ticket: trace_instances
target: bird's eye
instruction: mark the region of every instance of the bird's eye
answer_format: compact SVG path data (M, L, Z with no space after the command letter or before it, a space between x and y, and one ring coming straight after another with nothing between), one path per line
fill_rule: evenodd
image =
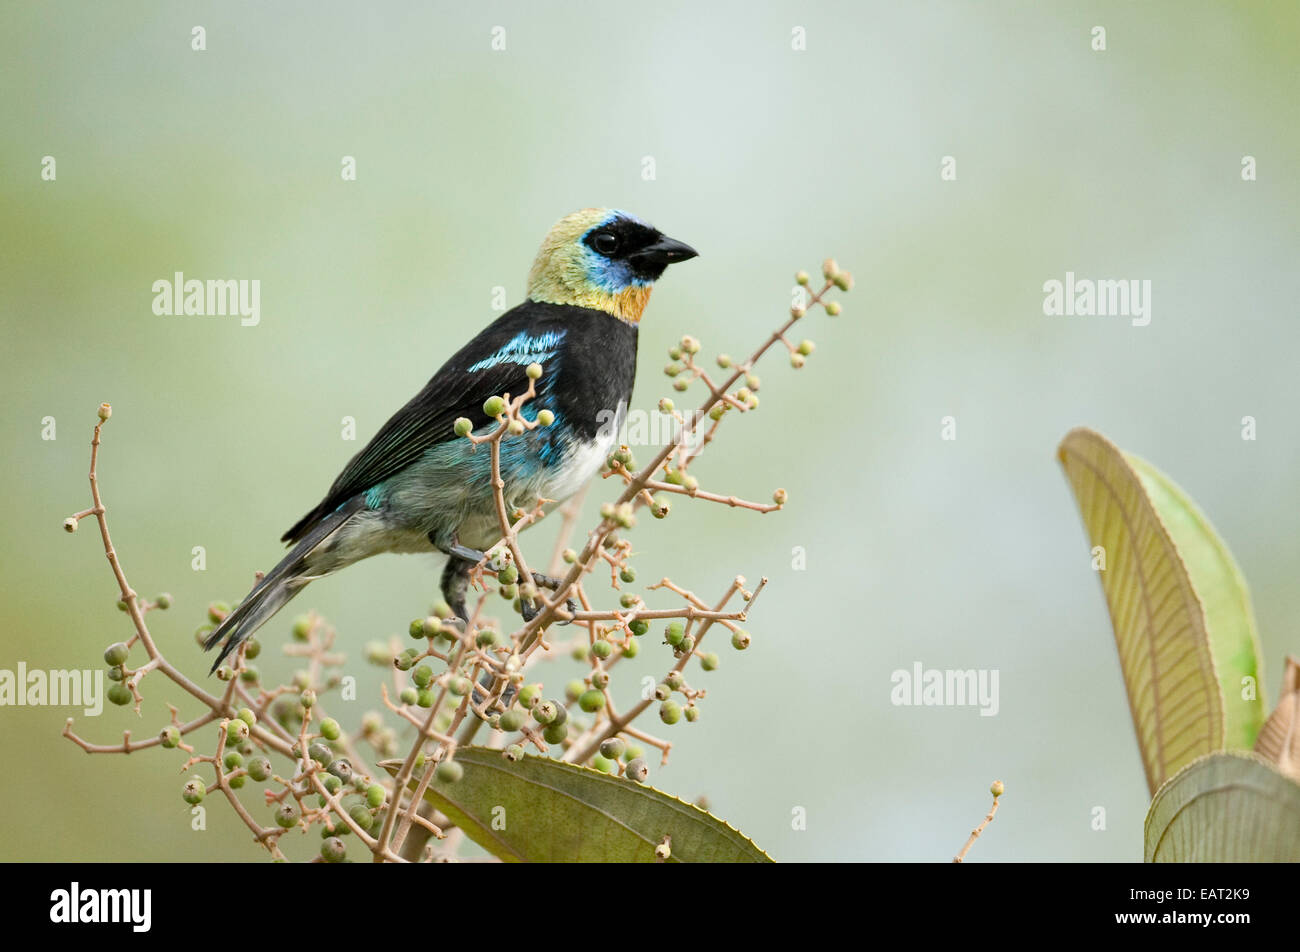
M592 244L596 251L603 255L610 255L616 252L619 246L619 241L617 236L608 232L595 235Z

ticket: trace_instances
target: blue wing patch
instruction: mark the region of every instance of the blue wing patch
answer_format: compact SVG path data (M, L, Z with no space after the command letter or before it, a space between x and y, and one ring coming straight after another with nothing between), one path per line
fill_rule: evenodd
M560 342L564 338L566 331L560 330L534 334L523 330L491 356L477 362L467 368L467 372L477 372L504 363L513 363L523 365L544 361L555 356Z

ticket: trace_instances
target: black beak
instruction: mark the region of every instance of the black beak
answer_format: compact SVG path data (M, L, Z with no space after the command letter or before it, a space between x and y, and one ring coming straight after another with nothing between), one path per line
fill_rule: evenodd
M698 252L686 244L666 236L660 236L655 242L629 255L629 259L640 268L662 272L668 265L688 260L697 256Z

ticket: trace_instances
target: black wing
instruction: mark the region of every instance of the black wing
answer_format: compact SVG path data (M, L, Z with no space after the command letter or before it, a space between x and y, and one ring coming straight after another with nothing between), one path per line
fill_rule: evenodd
M571 325L561 319L563 310L527 301L501 316L445 363L418 394L392 416L337 477L324 499L282 536L282 541L296 543L319 521L348 500L401 471L433 446L454 438L453 424L458 417L470 418L476 429L490 422L481 406L492 395L517 395L527 390L526 367L532 355L547 369L542 384L552 371L542 356L559 349ZM491 359L512 346L505 358L493 363Z

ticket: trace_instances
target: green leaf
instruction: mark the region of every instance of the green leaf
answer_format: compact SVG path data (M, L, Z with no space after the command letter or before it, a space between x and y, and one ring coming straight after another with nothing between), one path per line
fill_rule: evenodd
M1198 757L1221 750L1224 744L1224 715L1222 694L1207 630L1206 614L1170 533L1160 517L1139 476L1121 451L1098 433L1083 428L1072 430L1061 443L1057 453L1072 487L1097 560L1104 559L1104 567L1098 572L1106 598L1149 790L1154 793L1167 778Z
M1230 750L1251 750L1265 718L1262 690L1261 650L1247 586L1234 558L1201 511L1182 489L1152 465L1130 454L1124 454L1142 481L1143 487L1172 538L1203 607L1214 664L1219 677L1224 713L1224 748ZM1249 678L1249 690L1244 690L1243 680Z
M1145 823L1145 859L1150 862L1300 862L1300 786L1258 756L1246 753L1217 753L1201 758L1184 768L1156 793Z
M655 862L655 848L670 835L671 862L772 862L772 858L736 829L694 805L657 790L589 768L531 755L511 764L500 751L476 746L457 749L454 759L465 769L461 779L450 783L433 778L424 798L461 827L469 838L506 862ZM395 776L399 763L390 761L380 765Z

